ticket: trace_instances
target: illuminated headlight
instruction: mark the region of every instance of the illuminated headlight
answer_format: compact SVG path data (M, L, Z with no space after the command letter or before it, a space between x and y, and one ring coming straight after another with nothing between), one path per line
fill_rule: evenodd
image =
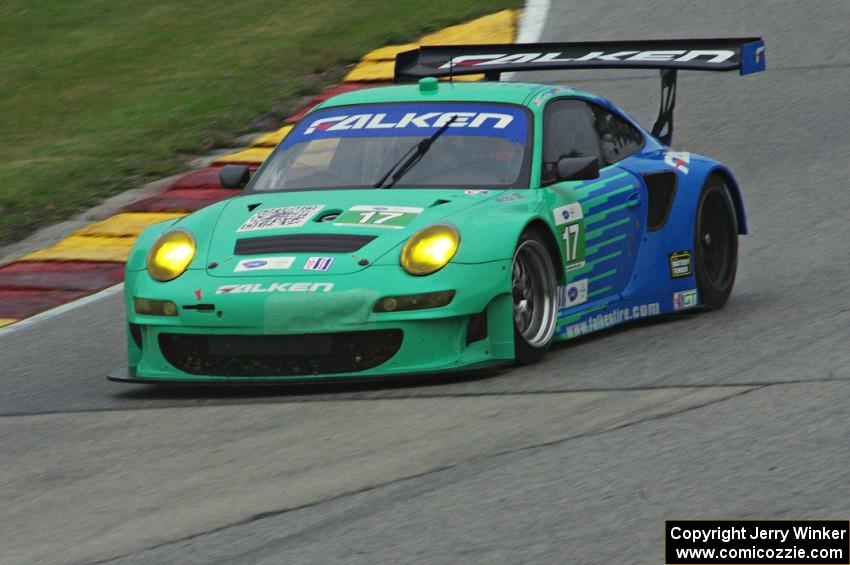
M177 316L177 306L171 301L149 299L134 297L134 308L137 314L160 316Z
M162 235L151 248L147 256L147 269L151 277L162 282L173 280L184 272L194 257L196 247L193 236L186 230L175 230Z
M428 275L444 267L452 258L458 249L460 238L458 231L453 226L446 224L436 224L422 229L411 237L405 245L401 253L400 264L407 272L413 275Z

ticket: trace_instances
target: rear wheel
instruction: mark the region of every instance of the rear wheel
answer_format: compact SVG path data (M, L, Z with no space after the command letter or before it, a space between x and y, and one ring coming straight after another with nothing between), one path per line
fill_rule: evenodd
M735 210L727 187L720 177L713 176L708 179L702 190L696 214L694 250L695 250L695 273L698 290L704 306L709 309L719 309L726 303L734 285L737 267L738 245L738 230Z
M512 290L515 349L515 360L517 364L523 365L536 363L543 358L550 347L555 328L557 316L557 282L555 268L551 257L542 238L532 232L526 232L520 238L512 262Z

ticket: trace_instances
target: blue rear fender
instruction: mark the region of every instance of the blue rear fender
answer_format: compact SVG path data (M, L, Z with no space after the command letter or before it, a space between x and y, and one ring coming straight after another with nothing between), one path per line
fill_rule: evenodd
M670 274L670 253L688 251L693 252L694 224L701 191L707 179L713 174L721 175L729 189L736 211L739 233L746 234L747 228L744 208L739 186L728 169L715 160L689 152L687 164L676 169L664 163L664 156L669 150L645 152L621 162L624 167L638 175L665 170L672 170L678 179L672 206L666 223L658 230L651 232L644 231L632 279L621 295L624 300L640 297L683 291L697 288L694 275L673 279Z
M724 165L713 159L693 153L689 153L690 160L687 166L688 173L677 170L678 186L673 212L681 214L687 213L691 219L695 218L696 211L701 190L708 178L712 175L720 175L728 187L735 209L739 234L744 235L748 233L745 211L740 187L729 169Z

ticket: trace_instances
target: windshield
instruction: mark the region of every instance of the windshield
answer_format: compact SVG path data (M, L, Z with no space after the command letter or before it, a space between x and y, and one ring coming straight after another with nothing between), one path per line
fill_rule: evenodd
M254 177L248 187L249 191L276 191L317 189L372 188L422 142L444 128L418 161L410 167L392 188L513 188L528 187L528 116L523 107L500 104L441 103L406 103L339 107L310 113L293 129Z

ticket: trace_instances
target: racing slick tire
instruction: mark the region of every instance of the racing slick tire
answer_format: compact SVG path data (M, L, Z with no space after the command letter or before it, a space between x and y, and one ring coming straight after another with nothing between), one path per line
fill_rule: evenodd
M702 189L696 212L694 237L695 265L695 274L698 290L704 309L713 310L723 307L732 292L736 275L738 259L738 228L735 210L727 187L723 179L716 175L712 175L706 181Z
M529 230L523 233L519 240L512 260L511 277L511 286L515 350L515 364L520 365L529 365L539 362L550 348L557 320L557 280L555 268L544 239L534 232Z

